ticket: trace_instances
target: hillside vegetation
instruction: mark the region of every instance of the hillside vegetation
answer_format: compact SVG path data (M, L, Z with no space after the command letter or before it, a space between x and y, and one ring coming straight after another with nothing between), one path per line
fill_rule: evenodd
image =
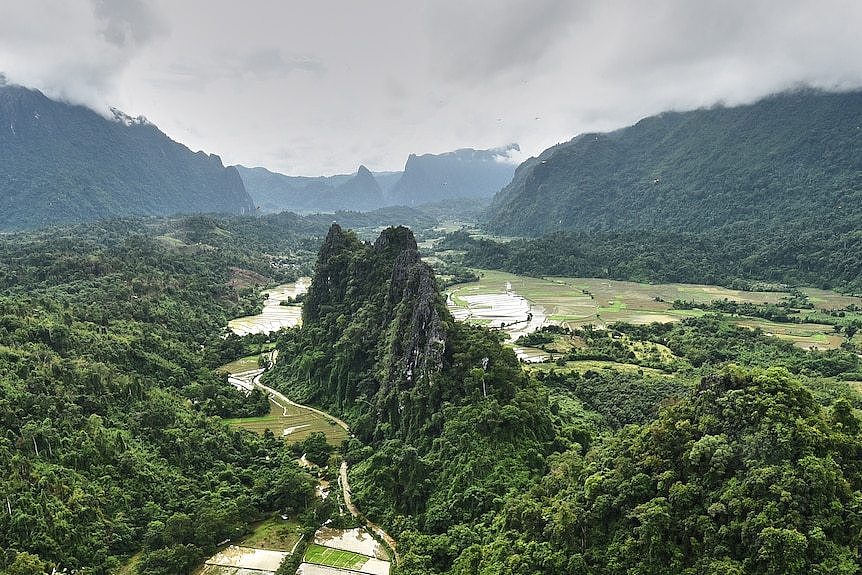
M362 509L396 536L402 561L397 573L505 574L754 573L856 573L859 557L862 480L858 463L862 439L858 411L862 401L847 381L859 377L859 358L851 351L807 352L762 333L738 328L717 314L684 320L680 325L615 325L606 330L550 330L535 337L545 342L569 337L568 353L548 369L525 373L492 331L451 320L430 269L419 260L413 235L406 228L388 228L372 245L333 224L318 254L314 279L304 303L302 327L281 332L277 346L282 360L265 380L296 399L315 403L347 418L355 435L342 449L351 467L353 494ZM607 368L580 372L570 366L585 359L602 359ZM615 371L616 362L634 362L652 375ZM636 354L626 345L666 350L665 355Z
M224 166L218 156L192 151L171 139L142 118L131 118L117 111L110 120L89 109L49 99L39 92L12 85L0 85L0 196L0 230L30 229L61 223L73 223L120 217L201 213L243 214L253 212L254 207L235 168Z
M197 217L172 221L124 221L0 237L0 475L0 573L35 574L64 569L80 574L107 575L138 551L141 575L177 575L188 572L222 540L246 533L250 523L273 511L302 510L312 498L313 481L292 462L280 439L230 430L213 416L242 416L248 402L214 368L244 352L236 337L221 339L228 318L256 310L260 303L254 290L235 281L237 269L281 282L302 274L303 248L299 233L306 224L296 219L223 221Z
M610 231L639 230L695 233L726 228L730 230L827 229L835 233L854 232L862 225L862 92L832 93L802 91L775 96L747 106L664 113L615 132L582 134L569 142L553 147L520 166L512 183L496 196L490 212L489 228L508 235L539 235L554 231Z
M720 107L681 113L671 112L644 119L633 126L605 134L586 134L550 149L520 165L511 184L496 196L481 225L503 236L528 236L508 243L457 235L442 246L467 251L463 264L533 275L587 276L650 282L714 283L741 287L758 284L811 285L860 293L862 283L862 92L828 93L807 90L771 97L752 105L729 108Z

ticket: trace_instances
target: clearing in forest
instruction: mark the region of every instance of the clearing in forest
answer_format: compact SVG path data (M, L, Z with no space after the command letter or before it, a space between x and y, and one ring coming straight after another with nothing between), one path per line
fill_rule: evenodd
M264 575L265 574L274 574L282 562L289 554L288 552L260 549L231 545L211 557L206 563L199 575L237 575L251 571Z
M368 558L364 555L348 551L326 547L315 544L310 544L307 549L303 561L327 566L344 568L356 571L364 565Z
M277 286L267 291L268 296L264 303L263 309L260 314L233 319L228 324L229 329L239 336L251 334L276 332L285 327L293 327L301 323L301 304L281 305L289 300L305 293L310 285L310 278L305 277L299 279L295 282Z
M264 433L267 429L277 436L281 437L290 442L302 441L314 432L323 432L330 444L337 446L348 437L346 431L332 421L309 410L289 405L282 405L273 399L269 399L271 408L269 414L256 417L225 419L224 421L230 425L258 433Z
M791 294L784 292L751 292L701 284L649 284L593 278L575 278L559 277L533 278L492 270L475 269L481 280L452 286L447 292L447 302L454 318L494 325L486 319L506 316L512 308L502 299L509 292L516 294L527 301L532 309L542 309L548 323L574 328L589 324L601 328L617 322L640 324L671 322L708 313L701 309L681 310L672 309L673 300L683 300L703 304L725 299L741 303L764 304L777 304ZM756 327L803 348L835 349L841 344L842 338L834 333L831 325L816 323L778 323L756 318L733 316L730 321L748 327ZM816 310L802 310L800 315L804 316L853 304L862 307L862 298L846 296L825 290L803 288ZM498 301L507 304L498 311L493 308ZM530 348L521 348L528 353Z
M310 409L294 405L270 395L270 411L266 415L242 418L230 418L223 420L229 425L262 434L268 429L278 437L283 437L286 441L293 442L302 441L314 432L323 432L331 446L339 446L347 437L347 432L332 420ZM231 374L229 381L240 389L249 391L254 388L256 379L264 370L258 369L237 372L236 369L242 369L245 365L241 359L223 366L219 369Z

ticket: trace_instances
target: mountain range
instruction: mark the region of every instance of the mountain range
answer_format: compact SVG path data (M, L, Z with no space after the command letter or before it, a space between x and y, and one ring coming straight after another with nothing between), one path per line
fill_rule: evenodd
M587 133L549 149L520 165L511 183L496 195L488 212L487 226L498 233L533 236L555 231L593 231L656 230L688 233L720 229L783 229L790 225L806 229L830 229L840 232L862 229L862 102L862 92L828 93L807 89L773 96L750 105L665 113L643 119L635 125L608 133Z
M414 206L458 199L490 198L512 179L516 167L506 158L510 152L519 148L516 144L487 150L462 149L440 154L410 155L402 172L371 172L362 165L355 174L316 177L288 176L260 168L237 167L247 190L261 211L272 212L287 210L306 212L348 210L365 211L392 205Z
M254 206L235 167L224 167L219 156L193 151L171 139L142 117L133 118L113 109L111 117L105 117L88 108L50 99L41 92L3 83L0 90L0 229L12 230L115 217L205 212L232 214L252 213Z

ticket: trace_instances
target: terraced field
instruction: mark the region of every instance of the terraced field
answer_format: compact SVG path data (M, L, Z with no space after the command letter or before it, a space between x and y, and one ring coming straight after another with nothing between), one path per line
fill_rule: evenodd
M225 423L234 426L261 434L268 430L290 442L302 441L312 433L319 431L325 434L329 443L336 446L340 445L343 440L347 438L347 434L342 428L331 421L309 410L288 405L282 405L272 398L270 413L264 416L245 418L226 419Z

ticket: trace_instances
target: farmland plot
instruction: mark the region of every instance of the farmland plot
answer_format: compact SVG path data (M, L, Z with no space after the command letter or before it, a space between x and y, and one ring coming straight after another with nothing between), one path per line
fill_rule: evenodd
M285 327L293 327L301 323L301 305L281 305L290 298L295 298L299 295L306 293L311 280L304 276L295 282L277 286L268 291L268 295L261 313L257 315L238 318L230 321L228 325L229 329L239 336L260 333L270 333L275 332Z
M681 310L672 309L672 302L677 299L706 304L720 299L753 304L776 304L791 294L784 292L750 292L709 285L689 284L649 284L593 278L575 278L561 277L531 278L497 271L476 269L481 280L454 286L448 292L447 303L455 319L497 327L503 322L511 340L539 328L525 321L524 304L516 301L510 295L523 299L536 317L541 310L541 322L575 328L589 324L602 328L617 322L639 324L676 322L685 318L705 315L705 311L699 309ZM731 317L731 321L745 327L758 328L803 348L835 349L843 339L834 334L831 326L823 324L779 324L756 318ZM854 304L862 307L862 298L842 295L829 291L803 287L817 310L828 310ZM519 356L532 351L529 347L517 351ZM815 312L803 311L802 315Z

